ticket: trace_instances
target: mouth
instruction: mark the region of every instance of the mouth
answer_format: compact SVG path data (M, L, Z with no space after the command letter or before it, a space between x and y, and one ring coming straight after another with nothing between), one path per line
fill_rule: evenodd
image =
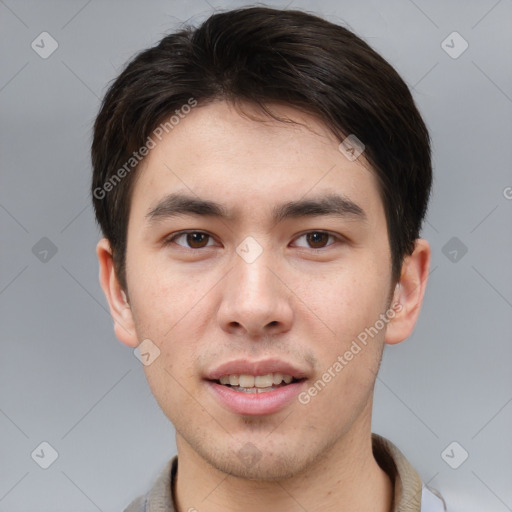
M243 358L241 359L228 361L213 369L206 372L203 377L209 391L215 402L227 411L240 415L252 416L273 414L291 405L301 391L307 386L306 382L310 374L307 369L279 358L269 358L262 360L251 360Z
M225 375L217 379L208 380L217 384L228 388L236 392L251 394L255 394L268 393L296 383L302 382L306 378L297 378L290 375L279 373L270 373L263 375L259 375L237 374Z
M271 374L259 375L237 374L225 375L217 379L205 379L205 383L215 402L224 409L237 415L250 416L261 416L274 414L293 404L297 399L299 393L305 389L307 379L282 374L272 373Z

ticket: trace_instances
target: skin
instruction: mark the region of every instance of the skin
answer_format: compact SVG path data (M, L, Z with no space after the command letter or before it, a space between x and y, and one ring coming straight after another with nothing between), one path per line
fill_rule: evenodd
M126 262L127 294L121 289L113 265L109 243L105 238L97 244L101 284L110 306L118 339L132 348L147 338L160 348L160 356L144 368L149 385L164 413L175 426L179 465L175 489L178 511L183 512L192 507L202 512L246 510L390 512L392 504L392 483L373 458L371 446L371 418L373 391L384 345L399 343L411 334L419 313L428 276L431 249L426 241L418 238L413 254L404 259L399 287L392 280L390 251L384 211L375 176L362 156L351 162L338 149L339 142L318 119L290 107L273 105L274 111L303 125L274 121L245 104L243 110L259 121L243 115L233 105L220 101L193 109L150 153L141 165L131 201ZM402 310L306 405L294 400L282 410L266 416L237 415L221 406L202 379L206 372L231 359L278 357L308 371L310 387L350 346L354 339L397 302ZM330 216L290 218L276 225L271 218L272 207L283 202L320 196L335 190L363 208L367 219ZM223 203L234 215L227 220L188 214L148 223L146 215L166 194L182 192ZM264 250L254 262L248 264L235 250L247 236L252 236ZM162 241L185 229L211 234L200 243L183 236L166 245ZM260 456L254 464L248 466L238 454L249 441ZM341 237L312 238L305 235L319 229Z

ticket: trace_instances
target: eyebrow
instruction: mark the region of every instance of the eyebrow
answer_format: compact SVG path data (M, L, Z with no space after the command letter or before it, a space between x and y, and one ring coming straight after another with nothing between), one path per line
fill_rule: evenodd
M272 210L272 221L277 224L287 219L294 218L331 215L342 218L350 218L354 220L367 221L367 216L363 209L353 201L342 195L332 193L316 198L296 200L277 205ZM223 205L214 201L201 198L182 193L173 193L166 196L145 214L146 220L151 224L181 215L193 215L226 219L233 219L237 217Z

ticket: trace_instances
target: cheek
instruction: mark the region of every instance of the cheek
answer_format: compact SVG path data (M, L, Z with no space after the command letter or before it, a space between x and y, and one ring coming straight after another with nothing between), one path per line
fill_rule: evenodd
M321 280L311 280L303 288L304 303L317 314L318 319L335 334L339 341L356 336L363 329L374 323L380 313L384 312L388 291L387 274L383 271L380 276L378 271L372 269L370 265L363 262L357 265L349 265L331 272Z
M351 422L366 405L371 395L381 358L384 341L385 329L375 331L371 329L384 311L387 288L379 284L377 279L356 278L348 276L340 276L322 296L323 308L318 308L320 318L335 334L319 336L314 344L315 353L318 359L317 371L309 393L313 407L322 422L323 415L339 418L335 422ZM315 289L310 288L311 294L316 294Z
M134 258L129 273L130 280L128 284L131 298L138 313L138 317L141 325L147 323L151 320L150 328L151 332L157 332L161 335L169 331L181 318L185 318L194 308L200 297L204 295L206 283L199 276L200 272L195 273L191 272L184 273L179 269L173 268L172 264L162 256L152 258L148 256L138 260Z
M171 411L187 411L191 404L190 398L197 375L193 371L199 350L200 332L202 328L199 322L201 318L209 318L201 312L201 303L197 304L200 291L193 287L184 291L182 286L165 282L163 279L146 279L138 290L139 301L135 303L137 329L141 339L150 338L160 350L159 355L152 364L144 367L146 378L154 396L163 411L167 414ZM177 419L170 416L171 421Z
M137 335L140 340L149 339L158 347L159 355L151 365L144 367L148 383L159 400L171 400L179 402L180 390L179 382L189 382L193 377L191 371L199 349L197 345L202 327L200 320L210 318L203 310L204 306L199 299L204 294L198 284L177 282L169 277L163 278L158 273L145 273L144 277L138 276L137 282L133 279L131 294L132 307Z
M365 394L373 384L382 353L385 331L380 322L374 330L381 314L385 313L389 285L387 271L380 274L372 269L368 261L359 263L364 269L351 267L333 274L322 283L315 281L309 283L304 289L305 297L304 301L321 321L319 322L309 313L311 320L319 326L318 341L314 343L314 349L319 361L317 377L329 382L330 392L325 393L325 398L336 389L337 396L344 396L344 403L351 403L359 393ZM323 374L331 372L322 379Z

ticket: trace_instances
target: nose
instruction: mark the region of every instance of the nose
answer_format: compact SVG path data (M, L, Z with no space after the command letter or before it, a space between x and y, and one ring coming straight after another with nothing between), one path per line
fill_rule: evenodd
M276 265L270 265L272 258L268 251L264 251L255 261L248 262L238 255L234 256L234 268L227 274L221 302L218 312L218 320L222 329L231 334L246 335L254 338L286 332L290 329L293 321L293 311L291 301L291 292L284 283L282 278L275 269Z

